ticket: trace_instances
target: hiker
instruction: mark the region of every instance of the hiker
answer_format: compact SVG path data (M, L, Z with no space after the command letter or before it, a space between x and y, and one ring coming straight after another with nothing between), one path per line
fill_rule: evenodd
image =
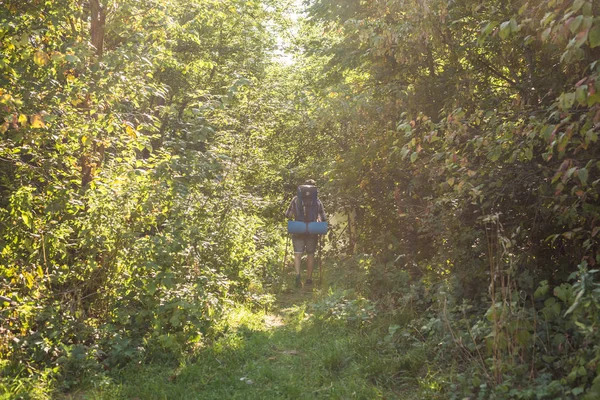
M301 260L304 251L307 255L307 274L306 285L312 285L312 274L314 265L315 253L318 241L318 235L305 233L306 234L293 234L292 239L294 251L294 263L296 274L296 286L301 287L301 276L300 274ZM305 222L326 222L326 215L322 203L316 196L316 181L309 179L299 188L310 187L313 189L316 200L315 204L304 205L302 209L297 196L293 198L285 215L289 219Z

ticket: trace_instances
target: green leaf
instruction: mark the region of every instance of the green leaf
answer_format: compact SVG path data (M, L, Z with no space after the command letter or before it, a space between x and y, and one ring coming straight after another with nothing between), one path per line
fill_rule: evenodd
M591 48L594 48L600 45L600 25L595 25L590 31L588 35L589 42Z
M418 153L417 152L413 152L411 155L410 159L411 163L413 163L417 160L418 156Z
M171 317L169 321L174 327L178 327L181 323L180 317L180 313L177 311L175 311L173 315Z
M493 21L488 23L481 29L481 33L484 37L485 36L489 35L497 24L497 23Z
M77 56L68 54L68 55L65 56L65 59L69 62L73 63L77 63L81 61L80 60Z
M571 391L573 395L577 396L581 394L585 391L585 389L581 387L577 387L573 389Z
M410 153L410 149L407 147L403 147L400 153L401 153L402 160L403 158L404 160L409 153Z
M560 171L557 171L554 175L551 181L551 184L553 184L557 182L563 175L564 173Z
M590 107L598 103L600 103L600 92L599 92L592 95L589 95L587 99L587 103L588 107Z
M574 382L577 377L577 371L576 366L567 376L566 380L570 383Z
M576 12L582 7L585 2L585 0L575 0L573 3L572 7L571 5L571 10L572 12Z
M547 12L540 22L542 26L545 26L555 20L556 15L552 12Z
M147 290L150 295L154 295L155 291L156 293L157 286L156 288L156 284L154 281L150 281L147 286Z
M500 26L499 35L501 39L505 39L508 38L511 32L511 21L504 21Z
M595 131L594 129L589 129L586 133L586 138L585 136L586 143L591 143L589 142L595 143L598 139L598 135Z
M531 333L526 330L519 330L516 335L517 343L522 346L527 346L531 338Z
M575 101L575 93L563 93L560 97L559 104L562 110L569 110L573 105Z
M588 89L587 85L582 85L576 89L575 95L577 102L581 105L586 105L587 103L587 95Z
M576 297L573 303L569 309L565 312L565 315L567 315L574 311L577 307L578 306L582 296L583 296L584 292L584 290L583 289L578 292Z
M556 357L546 355L542 355L542 357L543 361L547 363L551 363L556 360Z
M501 155L501 151L499 147L494 147L488 154L488 158L492 161L494 162L498 160L499 159Z
M22 219L26 226L27 226L31 229L33 228L33 224L32 217L31 213L24 211L21 214Z
M582 168L577 172L577 176L583 185L585 185L587 184L588 176L588 172L586 168Z
M543 32L541 36L542 41L546 42L548 38L551 32L552 32L552 28L551 27L547 27Z
M584 17L583 20L581 28L581 30L588 30L592 27L593 23L593 17L589 16L588 17Z
M565 300L566 302L568 292L565 286L562 285L557 287L554 290L554 295L564 302Z
M553 125L546 125L540 130L540 134L545 140L549 140L551 136L555 129L555 126Z
M583 21L584 16L580 15L578 17L574 18L569 22L568 26L571 33L575 33L578 29Z
M587 43L589 30L586 30L579 32L575 38L573 44L574 48L578 48L582 46L586 41Z
M534 298L536 299L542 297L543 297L548 293L549 289L548 281L545 280L541 282L539 287L536 290L534 294Z

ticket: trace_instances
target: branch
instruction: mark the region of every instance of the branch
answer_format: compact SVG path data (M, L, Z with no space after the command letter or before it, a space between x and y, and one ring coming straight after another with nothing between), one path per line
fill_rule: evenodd
M478 55L477 60L493 74L497 77L509 83L514 87L518 86L517 82L509 78L503 74L481 57L479 56Z
M0 295L0 301L9 303L10 305L14 306L18 305L18 303L11 299L7 297L3 296Z

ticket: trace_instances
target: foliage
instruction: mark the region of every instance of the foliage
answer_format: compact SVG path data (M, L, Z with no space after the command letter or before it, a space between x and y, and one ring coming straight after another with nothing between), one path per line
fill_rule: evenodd
M371 295L393 315L405 317L426 312L440 326L444 344L470 368L456 372L462 382L451 385L440 376L437 389L455 393L456 397L503 398L594 397L597 362L587 343L595 342L596 325L590 313L573 320L573 313L583 306L570 295L575 284L568 279L580 264L594 269L599 259L597 244L598 155L597 151L598 3L585 1L501 2L376 2L315 0L309 3L304 36L299 42L308 56L307 69L317 65L312 91L311 123L326 141L320 144L329 163L318 166L330 194L342 207L353 209L357 214L358 250L375 258L366 272ZM542 282L555 296L544 305L534 294ZM557 359L543 361L546 352ZM554 354L552 342L563 352ZM555 307L551 318L546 307ZM579 324L593 328L583 331Z
M236 301L263 303L262 279L271 275L280 258L282 239L272 217L258 212L273 201L268 190L252 190L270 180L259 170L241 170L250 156L260 166L261 154L249 153L252 145L243 126L249 99L256 98L271 60L274 40L270 30L278 21L280 8L268 2L163 1L157 2L92 2L7 2L0 12L0 39L2 43L0 112L0 263L2 391L23 394L33 390L32 385L45 392L58 388L66 390L91 380L102 380L102 372L119 368L131 361L173 361L189 348L211 337L224 311Z
M325 320L340 321L350 324L354 324L358 327L368 323L375 317L376 313L375 306L366 299L362 298L356 298L350 290L340 292L330 293L329 296L320 303L316 303L313 307L314 311L320 318Z
M368 376L387 391L416 383L427 398L596 398L599 390L598 307L599 157L597 144L600 119L600 22L596 0L496 1L307 1L304 14L279 1L62 1L5 1L0 12L0 237L1 391L25 396L40 379L38 397L57 388L68 390L135 362L176 362L190 349L215 341L227 331L225 315L235 304L245 302L260 310L271 305L268 289L278 287L284 244L281 212L298 182L309 176L317 179L329 214L349 214L345 227L334 227L328 251L343 288L313 306L320 324L361 329L375 342L371 345L397 369L410 372L406 381L381 372L376 360L367 359ZM323 355L324 374L337 377L353 363L344 342ZM295 59L289 63L275 53L279 46ZM241 343L240 337L226 335L232 346ZM360 393L376 396L370 385Z

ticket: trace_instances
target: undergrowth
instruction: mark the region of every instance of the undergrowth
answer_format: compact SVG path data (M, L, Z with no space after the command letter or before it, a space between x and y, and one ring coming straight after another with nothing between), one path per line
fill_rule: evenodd
M594 272L582 266L572 285L562 285L552 290L547 282L540 283L530 303L500 301L486 308L473 302L453 297L452 282L442 280L434 284L395 272L395 289L382 292L373 289L384 267L371 258L362 256L327 265L323 285L314 288L290 289L294 275L288 276L275 301L263 300L260 305L250 302L233 306L213 328L211 338L178 355L167 355L162 359L142 360L88 377L87 383L61 394L55 391L52 396L67 399L224 399L314 399L386 398L419 399L597 399L597 385L594 379L598 347L590 341L584 351L579 344L594 333L593 327L581 323L596 306ZM25 381L22 386L30 389L26 393L15 390L2 398L49 398L43 386ZM521 321L514 327L507 322Z
M275 303L267 309L249 303L232 307L220 322L214 325L213 339L200 344L178 357L166 357L162 360L132 362L121 368L103 372L87 383L62 394L55 392L52 396L67 399L198 399L244 398L249 399L311 399L315 398L348 399L402 398L407 399L436 398L429 382L420 378L428 373L427 358L431 356L426 347L415 345L404 351L415 339L402 333L399 325L390 325L387 315L379 316L377 304L365 297L362 292L343 284L336 268L328 265L323 284L312 289L289 289L284 286ZM32 398L45 398L31 394Z
M334 296L324 301L330 305L329 318L334 320L345 313L339 309L352 310L349 322L357 319L368 334L378 338L373 349L379 359L370 366L378 386L396 390L409 383L418 386L418 398L469 399L595 399L600 397L599 354L597 327L600 298L594 270L589 270L585 263L568 279L573 283L564 283L552 289L546 280L532 289L530 297L523 289L519 292L514 271L493 265L502 276L489 287L494 303L488 299L472 300L458 297L456 283L450 279L414 279L404 270L377 263L373 257L357 256L342 264L333 265L338 270L332 276L339 276L347 286L364 287L361 300L336 301ZM378 314L367 321L362 318L370 307ZM369 304L369 307L355 306L360 303Z

